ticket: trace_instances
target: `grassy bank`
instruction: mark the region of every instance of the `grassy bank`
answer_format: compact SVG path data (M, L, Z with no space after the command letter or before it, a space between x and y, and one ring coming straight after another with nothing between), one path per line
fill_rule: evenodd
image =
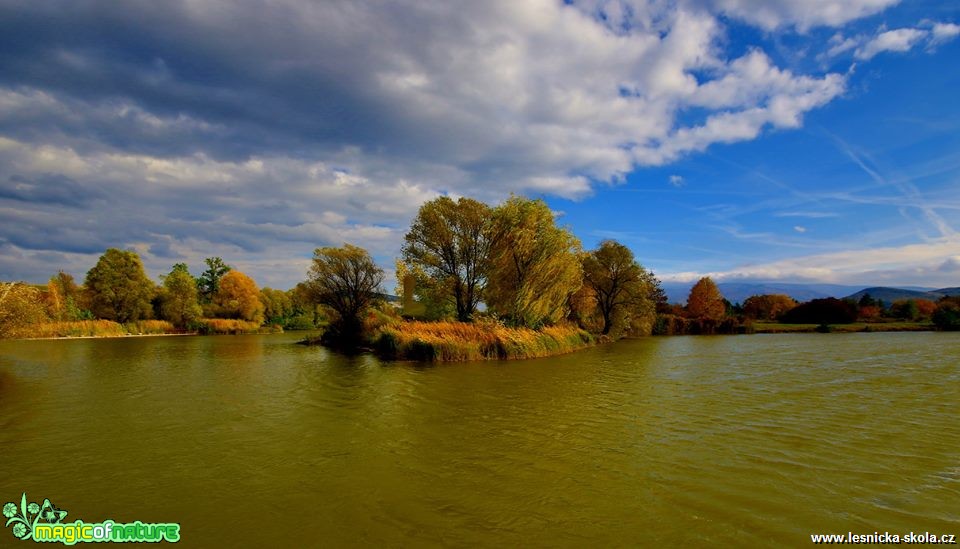
M862 322L849 324L834 324L828 325L829 331L835 333L876 332L934 331L936 327L930 322L889 322L867 323ZM819 324L788 324L768 322L757 322L753 324L755 333L810 333L822 331Z
M68 321L37 323L25 326L17 331L16 336L22 338L95 337L118 337L128 335L149 335L177 333L175 327L167 321L151 320L121 324L107 320L84 320L82 321Z
M593 345L596 339L588 333L574 326L553 326L535 330L523 328L511 328L492 323L431 322L409 321L382 326L373 334L372 341L375 352L383 358L405 360L446 361L499 360L545 357L571 352Z

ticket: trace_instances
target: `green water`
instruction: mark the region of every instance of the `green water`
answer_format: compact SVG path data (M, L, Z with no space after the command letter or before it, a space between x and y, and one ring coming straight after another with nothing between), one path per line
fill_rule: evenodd
M380 362L371 357L350 358L292 344L297 335L0 342L0 502L47 497L75 519L182 523L183 547L327 546L627 546L646 545L807 546L812 533L924 532L960 534L960 333L868 333L654 338L620 343L552 359L497 363L435 365ZM14 541L8 528L0 532L0 546Z

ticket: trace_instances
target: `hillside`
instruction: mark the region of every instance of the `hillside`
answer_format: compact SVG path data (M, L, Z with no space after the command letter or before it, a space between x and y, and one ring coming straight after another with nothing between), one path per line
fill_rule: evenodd
M888 304L898 300L915 299L923 299L935 301L947 295L960 295L960 288L947 288L939 290L922 291L890 287L873 287L863 289L845 297L857 300L861 299L865 294L869 294L873 299L881 300Z

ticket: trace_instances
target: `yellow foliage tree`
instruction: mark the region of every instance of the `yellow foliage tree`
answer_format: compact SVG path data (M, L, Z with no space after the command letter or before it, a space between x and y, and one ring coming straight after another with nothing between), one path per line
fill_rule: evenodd
M580 259L581 247L579 240L568 230L557 226L552 212L542 200L534 200L513 196L494 210L492 218L492 243L487 288L485 295L488 307L515 325L533 327L555 323L564 317L567 310L569 296L582 286L582 271Z
M220 279L218 289L213 295L211 311L217 316L223 318L237 318L262 324L264 320L264 306L260 299L260 292L255 282L248 275L236 270L231 270Z
M23 330L32 324L43 322L47 319L44 304L38 289L19 282L13 283L0 283L0 337L18 337L23 336Z

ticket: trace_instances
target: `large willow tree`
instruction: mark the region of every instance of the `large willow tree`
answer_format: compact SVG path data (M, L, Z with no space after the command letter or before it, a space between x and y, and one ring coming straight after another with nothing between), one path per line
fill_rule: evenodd
M377 297L384 278L383 270L378 267L366 250L346 243L342 248L328 247L316 249L308 275L307 284L315 302L328 307L336 316L324 334L325 343L352 348L362 341L363 315Z
M542 200L533 200L514 196L493 210L492 221L492 243L485 301L491 309L515 325L533 327L556 322L565 316L569 296L582 286L582 271L579 256L581 245L577 238L569 231L556 225L552 211Z
M486 204L469 198L460 198L456 200L443 196L423 204L406 235L402 255L410 273L425 273L429 279L431 292L452 302L456 309L457 320L470 321L477 308L486 279L486 267L491 239L489 221L491 210ZM427 280L420 280L421 286Z

